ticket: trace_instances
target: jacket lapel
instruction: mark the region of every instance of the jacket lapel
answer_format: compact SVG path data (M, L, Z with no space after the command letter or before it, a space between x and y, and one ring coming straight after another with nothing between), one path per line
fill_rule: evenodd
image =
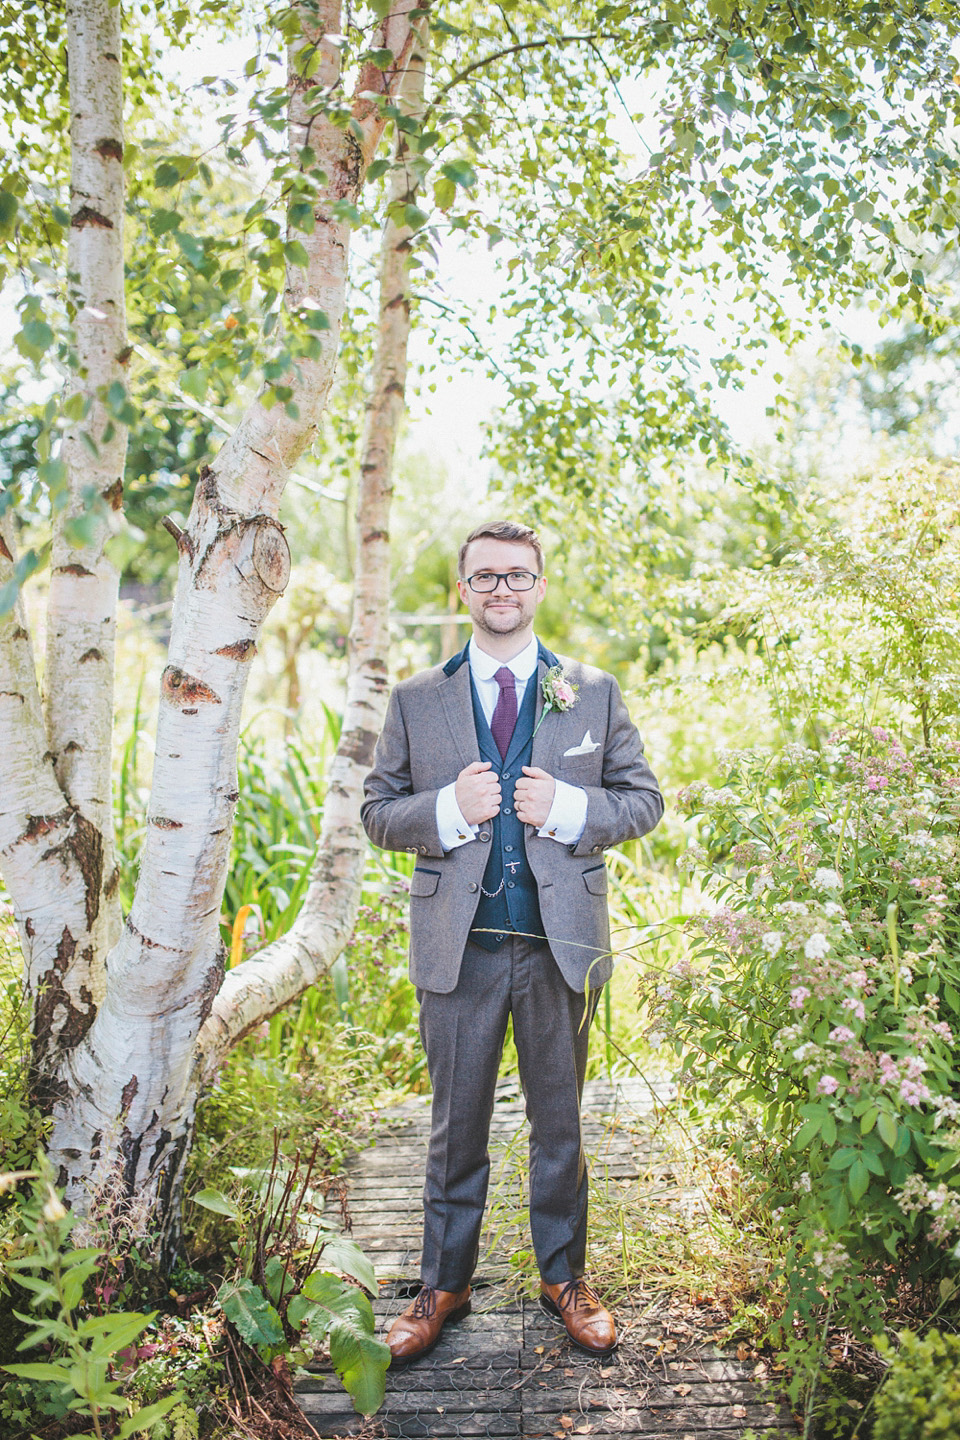
M555 713L549 713L542 723L544 704L542 682L548 670L560 664L558 657L544 647L539 641L539 650L537 670L533 678L536 684L535 736L534 735L531 765L536 768L540 768L555 775L559 756L556 743L557 737L557 726L554 722L559 718Z
M466 662L466 648L460 654L444 666L444 679L439 683L437 692L443 706L454 746L462 762L462 768L481 759L474 720L469 666Z

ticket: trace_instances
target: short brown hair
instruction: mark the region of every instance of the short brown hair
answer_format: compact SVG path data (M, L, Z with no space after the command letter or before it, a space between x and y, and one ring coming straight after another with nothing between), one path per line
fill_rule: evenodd
M458 575L463 580L465 573L465 560L468 547L474 541L483 538L489 538L510 543L525 545L533 549L537 558L538 574L542 575L544 568L543 548L538 535L532 528L510 520L486 522L475 528L461 545L458 558Z

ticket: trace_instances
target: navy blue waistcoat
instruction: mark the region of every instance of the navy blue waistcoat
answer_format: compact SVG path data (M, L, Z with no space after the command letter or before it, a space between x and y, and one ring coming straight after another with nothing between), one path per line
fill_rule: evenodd
M527 861L522 824L517 818L513 802L514 785L522 775L522 767L531 765L538 676L536 670L527 682L512 739L506 757L502 759L487 722L471 674L471 691L475 723L481 758L489 761L501 784L501 811L481 828L491 832L490 854L482 882L483 889L474 919L470 938L484 948L494 952L510 932L534 936L543 936L536 881Z

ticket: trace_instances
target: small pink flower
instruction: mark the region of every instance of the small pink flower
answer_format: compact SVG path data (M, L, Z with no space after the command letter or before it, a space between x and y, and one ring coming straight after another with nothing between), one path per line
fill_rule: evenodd
M841 1025L834 1028L829 1035L829 1039L838 1043L846 1043L855 1039L855 1034L849 1027Z
M817 1092L821 1094L827 1095L835 1093L838 1088L839 1082L836 1077L830 1074L824 1074L820 1079L817 1086Z
M850 1010L860 1022L865 1020L865 1008L862 1001L853 997L848 997L843 1001L844 1008Z
M809 997L811 992L806 986L798 986L791 991L789 1003L789 1008L794 1009L802 1009L805 1002Z
M930 1092L927 1085L904 1078L900 1084L899 1091L901 1099L907 1104L916 1105L922 1101L930 1098Z
M574 692L569 684L565 681L557 681L554 687L554 692L559 705L567 707L571 706L574 702Z

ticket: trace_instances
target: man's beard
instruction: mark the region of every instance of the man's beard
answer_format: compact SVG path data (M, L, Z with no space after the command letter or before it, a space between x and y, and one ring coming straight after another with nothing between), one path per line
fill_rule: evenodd
M511 634L526 627L531 618L525 614L522 606L513 606L513 614L509 615L505 612L500 612L500 618L510 622L498 627L490 622L488 618L488 607L484 606L475 618L475 622L482 631L493 636L501 636Z

